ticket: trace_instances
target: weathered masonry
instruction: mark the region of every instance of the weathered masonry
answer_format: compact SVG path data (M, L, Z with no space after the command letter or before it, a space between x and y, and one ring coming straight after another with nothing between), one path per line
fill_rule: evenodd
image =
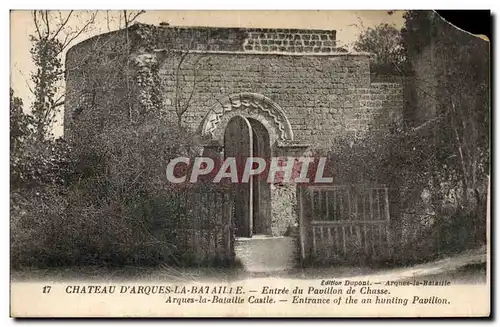
M266 29L154 26L138 24L127 29L97 36L78 44L67 53L67 95L65 117L65 136L70 139L84 139L89 130L105 133L122 124L133 122L138 125L144 115L159 115L164 119L190 127L205 146L205 153L222 156L261 156L265 157L306 155L316 149L327 149L342 135L358 136L374 130L383 130L389 123L399 120L402 112L402 86L390 83L370 83L369 54L348 52L336 47L336 32L329 30ZM285 234L288 228L298 222L296 186L291 185L269 184L256 180L240 190L236 205L238 232L241 237L262 234L277 236ZM179 116L179 108L186 110Z

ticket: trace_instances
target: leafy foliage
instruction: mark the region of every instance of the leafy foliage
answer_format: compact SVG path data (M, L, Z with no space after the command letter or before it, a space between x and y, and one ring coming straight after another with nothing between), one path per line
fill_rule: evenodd
M432 259L484 244L485 240L485 223L484 200L468 205L457 190L457 184L451 179L461 175L459 171L453 175L450 167L445 165L441 156L442 146L434 141L436 137L432 132L405 128L394 128L388 133L368 133L365 137L356 139L344 137L328 152L329 175L333 177L335 184L346 185L357 185L361 184L376 185L384 184L389 189L390 213L395 253L388 260L393 264L408 264Z
M400 31L393 26L386 23L373 28L369 28L362 32L354 45L354 50L364 52L372 53L372 57L370 58L371 70L374 73L378 75L401 75L406 67L406 55Z
M23 113L23 104L22 100L14 95L14 91L10 88L10 149L11 155L15 157L21 150L24 144L32 138L33 134L33 118L31 115Z
M196 205L200 200L214 195L218 190L211 185L198 186L191 184L176 186L167 181L165 171L168 160L178 156L192 156L200 150L190 142L191 138L164 122L158 121L148 121L134 129L124 126L108 133L102 133L70 150L65 172L59 164L57 172L65 183L57 184L51 179L36 179L37 185L23 181L23 192L13 192L11 199L13 264L19 267L27 265L41 266L92 265L148 265L221 264L220 258L211 256L214 252L204 247L216 245L213 240L217 232L220 237L220 223L209 205L201 207ZM193 245L193 234L199 231L197 247ZM44 167L39 159L35 168ZM27 166L22 166L24 172L29 171Z
M22 188L26 189L48 184L62 185L66 183L66 178L69 173L69 146L61 139L55 140L39 140L36 136L35 128L33 127L35 119L32 115L23 113L22 101L13 95L13 91L11 89L10 114L10 123L11 127L10 146L11 152L10 159L11 181L11 187L15 190Z
M421 53L430 43L436 36L436 23L439 18L435 12L428 10L407 10L403 16L405 21L401 31L401 35L405 51L408 56L412 57Z
M63 56L67 48L79 37L90 29L94 22L96 13L91 13L86 20L79 20L84 12L76 13L72 10L64 14L60 11L34 10L32 14L35 31L30 37L32 45L30 52L32 60L36 69L31 75L32 88L30 88L34 98L31 108L36 136L39 141L52 137L52 128L56 120L56 115L64 104L64 79ZM76 28L72 27L74 18L82 24Z
M63 77L62 60L59 55L62 50L62 45L60 41L56 39L43 38L39 39L32 36L31 40L33 45L31 52L33 61L37 69L32 75L32 80L34 84L34 92L35 99L32 105L32 113L35 124L37 136L39 140L51 135L52 122L55 122L55 117L57 112L57 108L60 104L56 102L55 96L58 92L58 86Z

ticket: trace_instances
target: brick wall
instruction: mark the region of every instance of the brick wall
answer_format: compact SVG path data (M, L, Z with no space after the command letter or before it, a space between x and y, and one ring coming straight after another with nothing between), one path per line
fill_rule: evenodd
M282 108L290 122L297 142L327 145L332 139L332 133L340 133L345 126L344 114L357 110L348 98L349 89L357 87L369 88L369 75L368 58L360 56L343 56L334 57L262 55L238 54L209 54L199 65L197 88L190 108L185 116L185 122L193 128L197 129L208 110L229 95L247 92L262 94L270 98ZM170 111L174 109L172 105L175 98L176 86L173 82L176 78L176 65L179 55L172 54L161 67L160 74L165 86L164 98L166 105L165 110ZM185 68L180 73L179 80L185 81L185 89L188 93L191 89L194 73L192 64L200 55L194 54L186 61Z

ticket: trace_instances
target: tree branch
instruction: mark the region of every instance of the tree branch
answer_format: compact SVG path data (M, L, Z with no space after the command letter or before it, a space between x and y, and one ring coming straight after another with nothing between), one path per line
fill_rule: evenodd
M124 20L124 25L126 29L128 27L128 23L127 10L123 10Z
M110 26L109 14L109 10L106 10L106 21L108 32L111 31Z
M37 17L37 12L35 9L32 14L33 14L34 25L35 25L38 36L41 41L42 38L41 33L40 31L38 22Z
M138 11L140 12L135 13L135 14L131 19L130 17L132 16L129 16L128 20L128 24L129 24L135 21L138 17L139 16L144 13L146 12L143 10Z
M51 39L54 40L56 40L55 39L64 27L65 27L69 20L72 15L73 11L72 9L64 21L61 21L61 24Z
M176 84L175 101L176 109L175 107L178 116L182 116L182 111L180 101L181 103L180 93L181 89L180 84L180 73L181 67L185 59L189 53L189 50L185 51L187 52L182 53L182 54L176 69Z
M54 105L54 108L57 108L65 104L65 101L63 100L58 102L57 101Z
M60 95L54 102L54 108L56 108L64 104L64 93Z
M46 38L48 39L50 35L50 26L48 14L48 10L44 10L46 11L43 11L42 18L45 23L47 29L46 34Z
M32 94L35 94L33 90L30 85L29 86L28 80L24 74L20 69L16 67L17 71L20 73L24 80L26 85Z
M86 31L89 26L95 22L96 13L94 11L91 16L90 18L79 31L72 36L66 37L64 43L62 43L61 52L70 44L84 32Z

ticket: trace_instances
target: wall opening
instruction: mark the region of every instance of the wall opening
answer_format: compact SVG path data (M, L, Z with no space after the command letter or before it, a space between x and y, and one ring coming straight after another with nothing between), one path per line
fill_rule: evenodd
M249 183L238 183L233 185L234 199L234 221L236 237L251 237L255 234L264 235L271 235L271 191L264 174L252 176ZM246 162L248 157L259 157L269 162L271 155L271 150L268 132L264 125L255 119L239 116L235 116L228 121L224 135L224 154L225 158L232 157L236 157L236 164L238 168L238 178L241 180Z

